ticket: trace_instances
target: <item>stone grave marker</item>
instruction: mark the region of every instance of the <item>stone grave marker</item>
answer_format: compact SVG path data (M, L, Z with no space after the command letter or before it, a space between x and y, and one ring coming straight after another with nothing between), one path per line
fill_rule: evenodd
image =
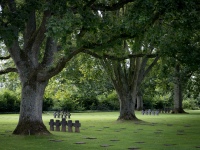
M63 132L67 132L66 131L67 122L65 118L62 118L62 119L61 123L62 127L61 131Z
M145 114L148 115L148 110L145 110Z
M54 131L54 119L50 119L49 126L50 124L50 131Z
M62 119L64 114L62 110L61 113L61 119Z
M121 141L117 139L112 139L109 141L116 142Z
M67 112L68 119L70 119L71 114L69 113L71 112Z
M72 128L73 126L72 120L68 120L68 132L73 132Z
M159 110L156 110L155 113L157 115L159 115Z
M53 115L54 115L54 118L56 118L57 114L56 110Z
M141 148L134 147L130 147L127 149L132 150L139 150Z
M141 114L144 115L145 113L144 109L143 111L142 109Z
M63 140L50 139L49 141L56 142L62 142Z
M60 127L61 125L60 120L56 120L55 124L56 126L56 131L60 131Z
M155 115L155 110L152 110L152 113L150 114Z
M57 114L58 118L60 118L60 112L59 110Z
M175 146L177 144L164 144L164 146Z
M138 141L134 143L143 144L146 142L140 141Z
M81 142L83 141L79 142L74 143L76 144L86 144L86 142Z
M151 115L151 109L148 109L148 115Z
M78 132L79 134L80 131L79 127L81 127L81 123L80 125L79 120L75 120L74 126L75 128L75 132Z
M67 114L65 111L63 114L63 118L65 118L66 120Z
M113 146L108 144L99 145L102 147L106 147Z
M93 140L94 139L98 139L95 137L86 137L85 139Z

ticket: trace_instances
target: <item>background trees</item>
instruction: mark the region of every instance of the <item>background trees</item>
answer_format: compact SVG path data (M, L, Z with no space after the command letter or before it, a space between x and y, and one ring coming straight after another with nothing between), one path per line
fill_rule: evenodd
M0 39L4 42L10 55L13 60L16 67L12 71L18 72L20 79L22 89L21 94L21 102L19 122L13 134L47 134L49 133L42 121L42 107L43 101L42 101L45 90L50 78L51 78L60 72L64 68L66 63L79 53L86 49L94 49L109 45L114 42L119 38L123 38L127 36L124 32L119 30L120 24L113 24L112 28L108 28L113 21L114 20L103 20L99 11L113 11L119 9L131 1L106 2L96 1L39 1L25 0L24 2L11 0L12 1L1 1L0 8L1 6L0 17L1 28L0 31L1 35Z
M66 64L81 52L89 54L102 59L104 66L110 77L118 94L121 104L120 119L136 119L134 112L135 102L137 94L141 98L142 89L140 87L142 81L149 70L158 59L157 55L162 56L175 58L175 63L190 67L192 73L199 70L199 52L199 2L194 0L179 1L150 1L129 0L111 1L67 1L63 0L59 1L34 1L30 0L20 1L7 1L3 0L0 4L0 22L1 26L0 31L0 38L6 47L4 51L9 51L1 53L0 59L12 58L14 65L10 62L8 67L2 67L0 73L17 72L19 76L21 85L21 103L19 123L14 132L16 134L36 134L40 133L49 134L42 121L42 101L45 91L50 79L62 71ZM76 91L83 91L75 96L69 92L61 99L66 99L72 95L79 98L81 107L87 107L83 104L89 99L94 99L92 90L97 87L91 86L93 78L89 78L89 80L74 81L77 87ZM90 74L81 69L81 63L79 69L75 74L79 77ZM156 59L152 61L149 68L146 67L147 59L156 54ZM57 83L69 83L69 81L62 80ZM68 73L74 71L72 66L71 70L66 70ZM128 99L128 103L121 99ZM80 100L83 96L88 98ZM101 86L102 81L97 84ZM102 69L97 65L98 70ZM192 55L188 55L192 51Z

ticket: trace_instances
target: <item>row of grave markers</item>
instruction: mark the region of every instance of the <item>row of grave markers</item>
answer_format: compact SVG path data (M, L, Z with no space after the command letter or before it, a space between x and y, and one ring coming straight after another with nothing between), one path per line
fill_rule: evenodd
M56 112L56 110L53 114L54 118L58 117L56 118L58 118L62 117L60 118L65 118L66 119L68 115L68 118L69 120L71 115L70 112L65 112L61 111L60 113L60 111Z
M170 108L165 108L162 110L153 110L149 109L147 110L143 110L141 111L142 115L146 115L144 114L149 115L159 115L159 113L171 113L172 111L172 109Z
M68 132L73 132L73 131L72 127L75 127L75 132L79 132L78 133L80 132L81 123L79 123L79 120L75 120L75 123L72 123L72 120L65 121L67 120L64 118L62 118L62 121L58 120L57 119L54 123L54 119L50 119L49 126L50 124L50 131L59 131L66 132L66 127L68 127ZM54 128L55 125L55 130ZM61 126L61 130L60 128Z
M142 115L146 115L144 114L149 115L159 115L159 110L153 110L149 109L147 110L143 110L141 111Z

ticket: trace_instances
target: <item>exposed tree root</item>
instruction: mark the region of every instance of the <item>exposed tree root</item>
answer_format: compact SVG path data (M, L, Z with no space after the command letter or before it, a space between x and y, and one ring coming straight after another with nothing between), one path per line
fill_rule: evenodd
M118 119L116 120L122 120L120 121L127 120L138 121L142 121L138 119L135 115L131 114L123 114L125 115L120 115Z
M171 112L174 114L189 114L182 109L182 108L176 108Z
M44 124L40 122L20 122L17 126L15 130L14 129L13 134L20 135L50 135L50 132L49 132Z

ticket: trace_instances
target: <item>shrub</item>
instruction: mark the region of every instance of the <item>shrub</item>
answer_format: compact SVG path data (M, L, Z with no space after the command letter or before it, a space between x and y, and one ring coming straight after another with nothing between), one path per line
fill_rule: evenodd
M4 91L3 89L0 93L0 111L3 112L19 112L20 108L20 101L17 97L15 93L9 90L4 89Z
M77 105L76 101L75 101L71 99L64 99L66 100L62 100L60 104L61 108L61 110L70 111L76 110L75 109L76 105Z
M77 99L77 107L76 108L77 110L81 108L83 110L96 110L94 109L98 106L99 102L97 98L95 97L80 97L78 98Z
M119 110L120 106L120 105L116 91L112 91L112 92L107 95L108 96L104 95L100 95L98 96L99 102L99 103L96 109L99 110Z
M190 98L183 100L183 104L182 102L183 106L183 109L193 109L191 110L199 109L198 102L198 101L192 98L188 99Z
M47 111L52 110L54 103L53 104L53 99L51 98L46 98L46 96L43 100L43 111Z

